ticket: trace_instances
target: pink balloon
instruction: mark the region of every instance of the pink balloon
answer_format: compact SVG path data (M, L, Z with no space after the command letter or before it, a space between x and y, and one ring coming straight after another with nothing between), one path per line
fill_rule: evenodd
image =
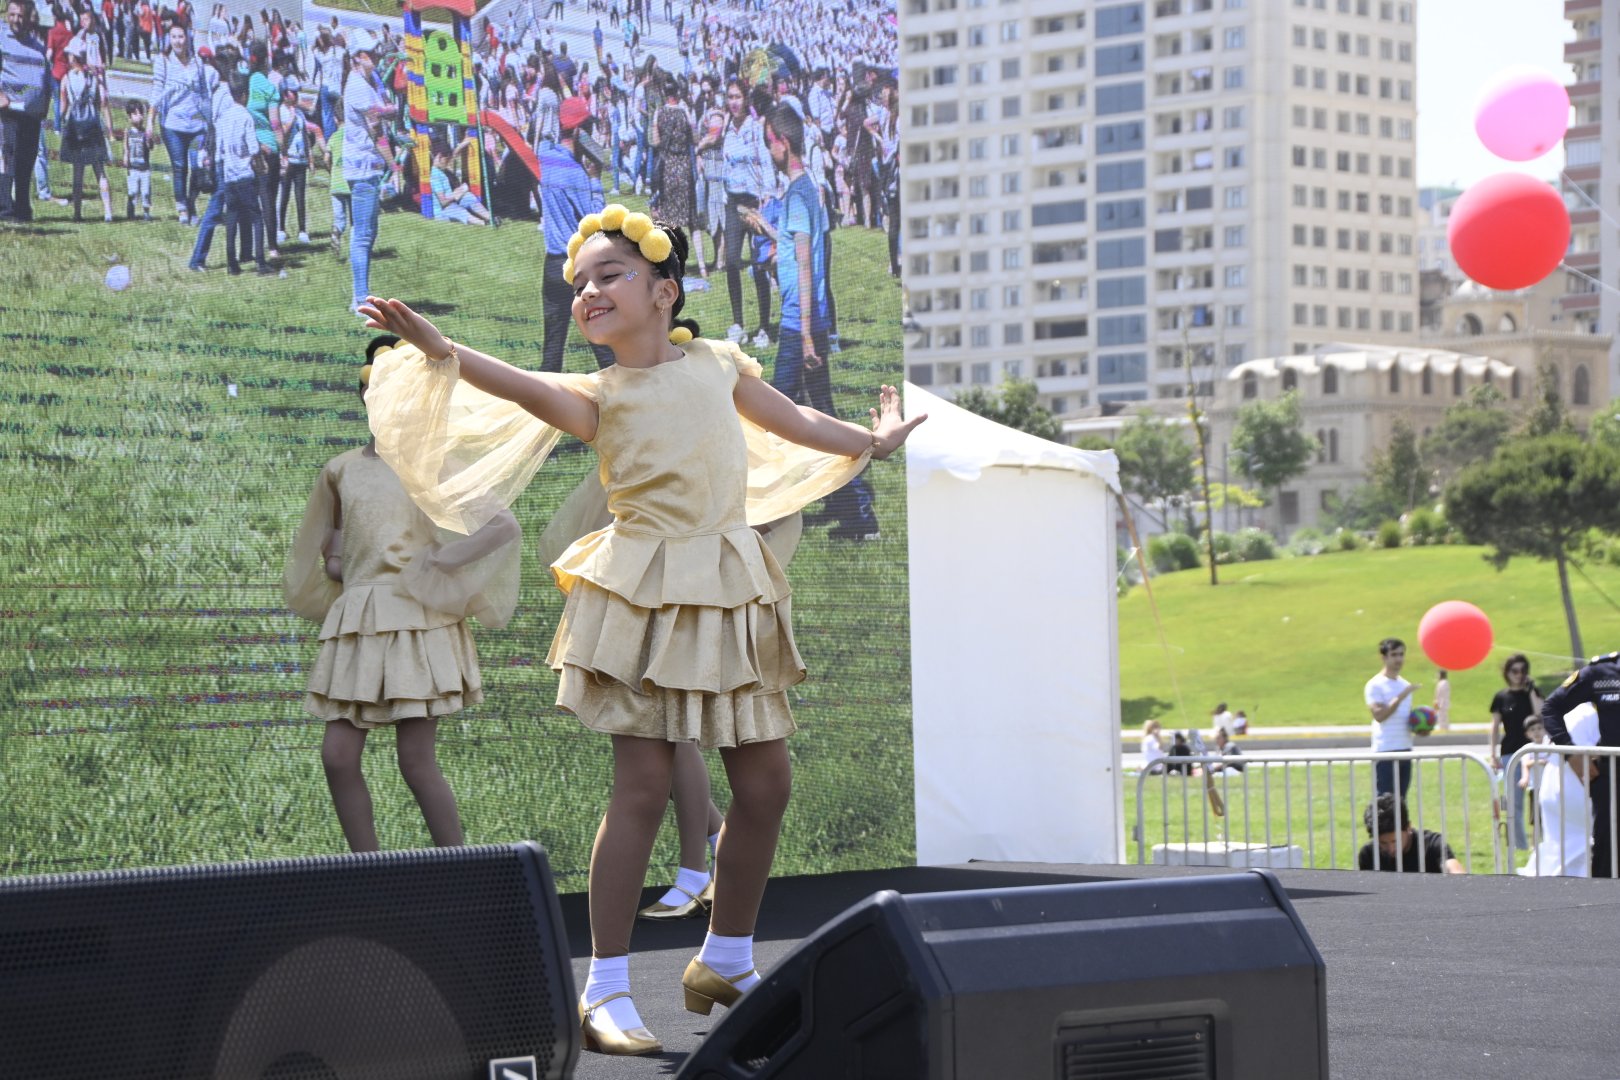
M1482 91L1476 111L1475 129L1483 144L1494 154L1510 161L1527 161L1541 156L1554 148L1563 137L1568 127L1570 104L1566 88L1552 75L1534 68L1514 67L1499 73Z
M1512 290L1530 287L1546 277L1561 263L1568 245L1571 228L1568 211L1555 189L1548 183L1520 173L1499 173L1475 183L1456 200L1448 222L1448 246L1459 268L1474 281L1491 289Z

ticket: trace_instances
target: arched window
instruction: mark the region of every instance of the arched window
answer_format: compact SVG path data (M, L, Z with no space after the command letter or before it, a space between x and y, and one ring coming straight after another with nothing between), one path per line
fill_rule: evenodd
M1420 391L1422 395L1427 396L1432 394L1432 370L1429 364L1426 362L1421 371L1420 380Z
M1339 459L1339 440L1336 428L1328 430L1328 456L1329 462L1336 463Z
M1401 389L1400 367L1398 360L1391 363L1388 374L1388 389L1390 393L1395 394L1399 393Z
M1252 400L1258 396L1258 379L1255 373L1251 370L1244 373L1242 377L1242 396L1244 400Z
M1564 398L1562 387L1562 373L1561 368L1548 363L1547 370L1553 396L1561 402Z
M1282 373L1282 388L1284 392L1291 391L1297 389L1298 383L1298 373L1293 367L1285 367Z
M1576 368L1573 380L1571 403L1578 406L1590 404L1590 377L1586 365L1580 365Z
M1339 373L1337 367L1330 363L1323 365L1322 378L1322 393L1327 394L1337 394L1339 387Z
M1464 373L1460 364L1453 369L1452 376L1452 393L1454 397L1459 397L1463 395L1464 391Z
M1317 451L1317 460L1318 464L1327 462L1327 443L1326 434L1323 429L1319 429L1316 433L1316 440L1318 444Z
M1493 385L1494 379L1493 369L1488 362L1484 369L1482 379L1483 383L1488 386Z
M1510 382L1510 397L1515 400L1521 398L1521 378L1519 370L1515 369L1512 374Z
M1464 315L1458 322L1458 333L1467 336L1479 336L1483 331L1483 327L1479 318L1471 313Z
M1516 321L1511 313L1503 313L1498 323L1498 331L1502 333L1515 333L1517 328Z

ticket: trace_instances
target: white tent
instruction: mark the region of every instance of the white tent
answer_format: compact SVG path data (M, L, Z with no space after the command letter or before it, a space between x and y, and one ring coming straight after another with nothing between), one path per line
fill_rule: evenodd
M917 855L920 865L974 860L1117 863L1123 849L1113 507L1118 484L1114 453L1073 449L1001 426L909 384L905 388L905 412L929 414L907 443L908 514Z

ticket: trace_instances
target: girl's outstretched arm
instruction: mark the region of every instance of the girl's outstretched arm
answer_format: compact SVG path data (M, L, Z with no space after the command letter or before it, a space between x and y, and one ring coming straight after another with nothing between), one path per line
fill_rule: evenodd
M857 457L871 448L873 458L881 460L900 447L915 426L927 419L926 413L907 420L902 420L899 391L893 386L881 386L879 407L869 410L872 423L870 430L811 408L797 405L775 388L757 377L740 374L734 393L734 400L741 415L755 424L791 442L828 453Z
M599 416L596 404L548 373L526 371L461 344L456 344L460 377L475 388L517 404L547 424L589 443L595 437ZM452 344L432 323L400 301L369 296L359 309L368 327L396 335L418 348L428 359L436 361L450 356Z

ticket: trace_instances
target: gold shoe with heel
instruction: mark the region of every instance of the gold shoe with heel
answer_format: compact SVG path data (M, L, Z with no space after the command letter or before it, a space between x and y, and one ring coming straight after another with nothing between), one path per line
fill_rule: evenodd
M708 1016L716 1003L730 1009L746 992L735 984L758 973L753 970L732 978L724 977L695 957L689 964L682 979L686 1010Z
M713 877L699 894L693 894L677 885L670 886L689 898L679 905L670 905L659 901L639 911L637 917L651 921L676 921L706 915L712 906L714 882Z
M622 991L606 996L588 1007L582 997L579 1003L579 1012L584 1049L608 1055L636 1056L662 1051L662 1043L644 1026L621 1032L616 1026L597 1024L593 1014L604 1005L616 999L631 997L630 993Z

